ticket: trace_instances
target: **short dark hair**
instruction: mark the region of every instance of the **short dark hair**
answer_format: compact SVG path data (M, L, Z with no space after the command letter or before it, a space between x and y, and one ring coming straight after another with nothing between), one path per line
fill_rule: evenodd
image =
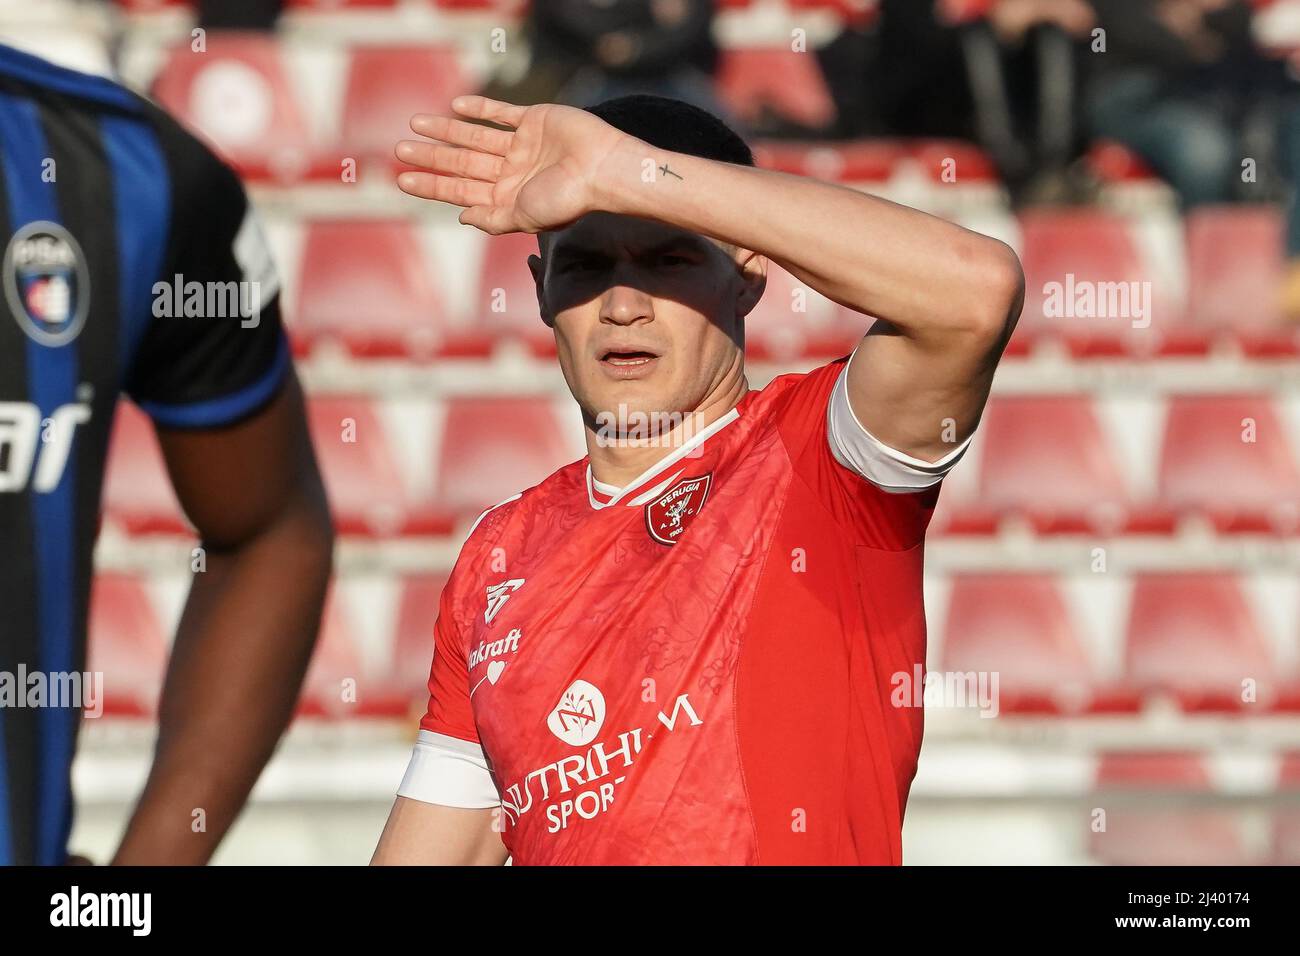
M713 114L701 108L679 100L648 94L634 94L607 100L586 109L590 112L621 131L661 149L746 166L755 166L752 150L737 132Z

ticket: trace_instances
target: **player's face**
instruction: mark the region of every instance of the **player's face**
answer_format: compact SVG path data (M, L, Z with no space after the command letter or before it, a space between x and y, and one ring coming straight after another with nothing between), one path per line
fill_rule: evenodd
M542 236L542 259L531 258L543 318L555 331L559 361L570 389L591 423L602 413L618 417L621 413L688 413L707 406L711 397L728 392L743 374L743 319L762 294L766 266L762 258L680 229L646 220L601 212L589 214L568 227Z

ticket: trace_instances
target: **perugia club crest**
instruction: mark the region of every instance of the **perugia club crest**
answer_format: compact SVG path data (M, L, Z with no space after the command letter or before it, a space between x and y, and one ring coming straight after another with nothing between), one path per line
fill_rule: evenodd
M660 497L645 505L646 528L653 539L665 545L674 545L682 534L698 515L706 500L711 481L711 473L699 477L685 478L675 484Z
M29 337L45 346L61 346L75 339L85 322L90 300L88 268L82 251L70 232L57 223L41 221L27 224L14 234L5 251L3 263L3 284L10 311Z

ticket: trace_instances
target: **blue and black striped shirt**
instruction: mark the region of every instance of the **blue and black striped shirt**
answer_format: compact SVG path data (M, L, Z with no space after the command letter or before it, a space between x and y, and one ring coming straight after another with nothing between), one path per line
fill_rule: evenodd
M89 593L105 456L117 398L125 392L163 428L220 427L254 413L276 394L289 363L269 259L235 174L156 106L110 81L60 68L0 45L0 242L4 247L0 292L0 691L21 672L55 675L84 671ZM79 707L11 707L0 692L0 864L63 863L72 817L70 770L80 716ZM158 283L226 284L260 280L266 300L255 323L241 316L175 315L175 296L154 294Z

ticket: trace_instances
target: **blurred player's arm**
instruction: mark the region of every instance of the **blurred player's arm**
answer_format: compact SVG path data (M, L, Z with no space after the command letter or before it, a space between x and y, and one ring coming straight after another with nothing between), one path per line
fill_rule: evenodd
M205 863L234 820L289 721L315 641L332 560L333 530L280 315L277 275L263 233L236 174L170 118L156 110L158 135L167 158L172 200L169 233L160 255L161 288L153 287L151 314L144 318L125 385L126 392L153 420L177 498L201 539L204 565L197 567L174 642L159 708L159 733L150 774L114 863ZM169 286L196 283L207 291L202 315L167 307ZM213 293L238 288L237 302Z
M515 128L502 131L442 117L416 116L411 128L439 143L400 143L398 157L428 171L402 173L398 184L408 193L467 207L460 220L491 233L556 229L596 210L657 220L736 246L741 270L761 278L768 257L824 296L875 320L852 362L848 382L850 405L863 427L894 450L931 463L946 456L976 428L997 364L1023 301L1023 273L1015 253L1003 243L918 211L851 189L806 178L660 150L624 134L585 111L547 104L527 108L467 95L454 101L459 114Z
M470 809L437 805L398 795L371 861L371 865L503 865L508 854L493 823L499 811L492 809Z
M290 719L315 641L331 563L333 534L323 488L309 440L300 389L291 372L276 397L258 414L228 428L199 430L157 429L177 497L201 536L207 567L194 578L174 643L160 705L158 740L151 774L114 861L119 864L199 864L207 861L239 812ZM196 829L197 811L202 811L203 829Z

